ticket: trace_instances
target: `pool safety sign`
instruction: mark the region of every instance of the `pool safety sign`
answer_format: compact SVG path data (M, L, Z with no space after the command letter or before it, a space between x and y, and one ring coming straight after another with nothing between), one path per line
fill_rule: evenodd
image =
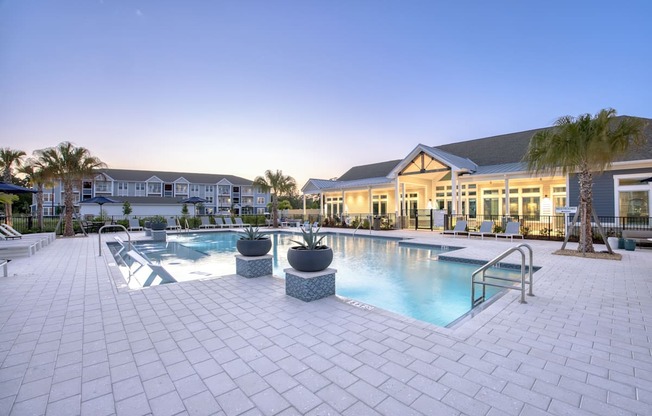
M556 207L555 211L559 214L566 214L570 213L575 214L577 211L577 207L570 207L566 206L568 207Z

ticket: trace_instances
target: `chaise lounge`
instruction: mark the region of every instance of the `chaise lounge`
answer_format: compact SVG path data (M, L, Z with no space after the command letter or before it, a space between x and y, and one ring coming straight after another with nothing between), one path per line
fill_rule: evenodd
M465 220L461 220L457 221L453 229L451 230L444 230L441 234L447 235L452 234L453 236L462 235L466 235L469 233L466 231L467 225L467 221Z

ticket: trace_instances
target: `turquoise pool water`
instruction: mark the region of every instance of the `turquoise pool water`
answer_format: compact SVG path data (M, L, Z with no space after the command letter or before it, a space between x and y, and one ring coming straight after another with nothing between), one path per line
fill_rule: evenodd
M438 260L438 255L451 250L434 247L400 245L399 240L334 234L328 234L325 241L334 251L333 268L337 269L336 291L338 295L369 305L442 326L446 326L471 310L471 275L480 265ZM168 243L150 243L139 245L138 250L154 261L158 261L180 281L206 276L219 276L235 273L235 260L237 233L203 233L168 236ZM273 234L274 275L284 277L283 269L289 267L286 257L287 250L299 236L284 234ZM492 274L514 276L515 271L496 269ZM492 296L499 291L495 288L488 288L488 296Z

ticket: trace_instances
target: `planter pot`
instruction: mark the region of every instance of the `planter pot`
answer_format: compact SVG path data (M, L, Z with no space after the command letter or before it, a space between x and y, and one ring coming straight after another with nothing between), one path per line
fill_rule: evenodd
M151 229L154 230L165 230L167 227L167 223L159 222L151 222Z
M625 250L631 251L635 251L636 245L636 244L635 240L629 239L625 239Z
M619 238L618 241L618 246L617 244L618 249L624 249L625 247L625 239L623 238Z
M614 249L618 248L619 240L617 237L608 237L607 239L610 247L612 248L610 249Z
M287 257L290 264L295 270L305 272L314 272L324 270L331 264L333 257L332 249L329 247L322 249L312 250L308 250L297 247L291 247L288 251Z
M272 247L272 243L270 239L263 239L259 240L237 240L236 247L238 252L244 256L250 257L255 256L262 256L268 253Z

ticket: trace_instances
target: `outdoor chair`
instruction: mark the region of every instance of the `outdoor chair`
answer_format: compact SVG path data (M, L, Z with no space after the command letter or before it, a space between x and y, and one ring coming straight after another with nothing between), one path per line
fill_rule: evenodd
M170 217L168 218L167 219L167 225L166 229L179 230L181 229L181 227L178 223L176 219L177 218Z
M235 226L240 227L247 227L251 225L247 223L243 223L242 219L240 217L236 217L235 220Z
M201 226L200 224L199 228L215 228L216 226L216 225L211 223L210 220L210 218L206 216L202 216L201 219Z
M465 220L458 220L455 225L455 227L451 230L444 230L441 234L447 235L452 234L453 236L462 235L466 235L468 234L466 230L467 226L467 221Z
M21 239L22 235L17 235L9 231L8 229L4 228L4 224L0 224L0 237L3 239Z
M472 236L480 236L483 240L485 236L494 236L493 229L494 225L493 221L483 221L481 225L479 230L475 232L469 232L468 235L468 239Z
M230 226L224 223L224 222L223 218L219 217L214 217L215 225L217 227L223 228L225 227L229 228Z
M495 235L497 240L499 236L500 237L510 238L512 242L514 237L519 237L524 240L524 236L520 232L520 223L515 221L506 223L505 233L498 233Z
M128 231L142 231L143 229L142 225L141 227L139 221L137 218L130 218L129 221Z
M232 217L226 217L224 218L223 218L225 225L226 226L230 228L232 227L236 227L236 224L234 224L231 218Z

